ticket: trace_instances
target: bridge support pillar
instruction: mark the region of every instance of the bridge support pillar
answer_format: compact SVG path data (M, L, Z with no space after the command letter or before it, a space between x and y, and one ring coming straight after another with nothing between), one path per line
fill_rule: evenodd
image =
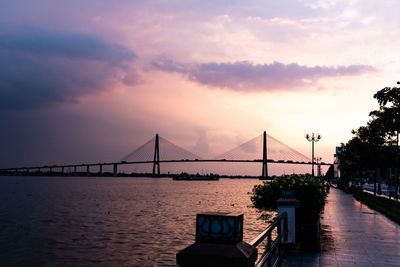
M158 134L156 134L155 143L154 157L153 164L153 176L156 175L160 175L160 171L159 154L159 138Z
M64 168L63 166L61 170L62 174L64 174Z
M102 173L102 169L103 165L101 163L99 166L99 174L101 177Z
M87 165L86 173L88 177L90 173L90 167L91 166Z
M113 174L115 178L118 174L118 164L115 164L114 162L113 167Z
M264 178L267 178L268 176L267 158L267 148L266 131L264 131L263 138L263 153L262 170L262 175L260 175Z

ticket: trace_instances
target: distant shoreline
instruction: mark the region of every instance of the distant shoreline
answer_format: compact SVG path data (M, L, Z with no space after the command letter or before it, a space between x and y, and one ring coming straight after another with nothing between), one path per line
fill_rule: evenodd
M84 172L75 172L77 173L70 172L68 173L56 172L10 172L0 172L0 176L43 176L66 177L129 177L136 178L140 177L153 178L171 178L179 176L181 174L167 174L153 175L150 173L129 173L131 174L123 173L119 173L115 176L110 172L103 172L102 174L89 172L90 173ZM260 177L262 176L238 175L216 175L220 178L233 179L253 179L268 180L272 179L271 177L265 178ZM208 177L213 176L216 174L210 175L190 174L188 175L199 177Z

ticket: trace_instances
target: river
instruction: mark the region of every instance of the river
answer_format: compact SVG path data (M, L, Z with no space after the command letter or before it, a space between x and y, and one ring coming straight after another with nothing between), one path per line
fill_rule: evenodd
M0 177L0 266L175 266L175 256L178 251L193 243L195 236L195 213L210 211L225 211L240 212L244 214L244 240L248 242L258 235L267 225L257 218L261 215L251 206L250 195L253 186L262 182L256 179L221 179L217 181L175 181L169 178L121 178L69 177L24 177Z

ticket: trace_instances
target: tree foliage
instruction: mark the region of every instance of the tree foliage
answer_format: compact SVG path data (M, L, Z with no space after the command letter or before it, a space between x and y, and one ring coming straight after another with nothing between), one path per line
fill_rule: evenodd
M400 129L400 87L385 87L374 94L374 98L378 101L379 109L370 112L370 120L366 126L362 126L352 132L355 136L345 144L342 144L343 152L338 155L339 161L339 167L346 178L357 172L368 169L373 170L379 169L382 170L392 167L395 163L394 161L396 149L393 149L394 144L398 145L398 132Z
M386 87L375 93L374 97L378 102L380 106L378 110L370 112L370 115L374 121L381 125L384 130L386 135L385 137L389 137L389 142L397 133L400 128L400 88L396 87L390 88L391 87ZM400 84L399 82L396 84Z

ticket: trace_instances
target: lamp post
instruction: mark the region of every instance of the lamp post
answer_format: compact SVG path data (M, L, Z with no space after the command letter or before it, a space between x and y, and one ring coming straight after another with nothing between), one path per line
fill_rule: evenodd
M320 164L322 160L322 158L320 157L316 157L315 160L316 160L317 168L317 175L318 177L322 176L321 173L321 164Z
M396 203L398 200L399 180L399 131L397 126L396 128L396 124L397 122L395 118L392 119L393 124L397 130L396 137L396 142L395 161L395 197ZM399 84L400 84L400 82L396 82Z
M308 132L307 134L306 132L305 137L309 142L312 142L312 176L314 176L314 142L318 142L322 137L322 135L318 133L315 137L314 133L313 132L311 136Z

